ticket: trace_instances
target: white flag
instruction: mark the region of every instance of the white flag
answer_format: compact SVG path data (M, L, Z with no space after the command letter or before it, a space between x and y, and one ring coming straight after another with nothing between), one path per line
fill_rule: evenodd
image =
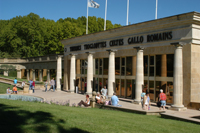
M88 0L88 7L97 8L99 8L100 5L92 0Z

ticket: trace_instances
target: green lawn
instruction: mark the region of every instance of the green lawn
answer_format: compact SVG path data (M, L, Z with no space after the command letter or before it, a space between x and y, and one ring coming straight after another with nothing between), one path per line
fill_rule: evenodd
M154 133L156 132L161 133L165 132L170 133L181 133L185 132L192 133L198 133L200 130L200 125L195 124L187 122L178 121L174 120L161 118L158 116L149 116L124 112L98 109L86 108L70 107L66 106L52 105L41 103L8 100L4 99L0 99L0 117L1 119L0 124L0 128L1 132L13 132L18 133L25 132L29 133L33 132L37 133L38 132L74 132L78 133L83 132L100 132L107 133L116 132L121 133L130 132L130 133L134 132L138 133L139 132L149 133L150 132Z
M13 89L13 85L6 84L2 83L0 83L0 94L5 94L8 87L10 87L11 91ZM18 90L23 90L20 88L18 88Z

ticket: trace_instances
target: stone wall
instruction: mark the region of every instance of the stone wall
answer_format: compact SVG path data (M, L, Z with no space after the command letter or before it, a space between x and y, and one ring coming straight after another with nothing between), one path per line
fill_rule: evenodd
M196 109L200 108L200 45L192 44L191 47L191 99L190 97L191 105L193 105Z

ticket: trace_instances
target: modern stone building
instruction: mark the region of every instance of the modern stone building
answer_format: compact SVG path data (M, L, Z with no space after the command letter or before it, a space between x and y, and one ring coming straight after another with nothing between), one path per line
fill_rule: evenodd
M113 93L115 91L119 97L133 99L135 104L139 102L142 89L144 89L150 93L150 97L152 101L158 101L159 89L163 89L167 96L167 103L170 103L174 109L194 108L199 109L200 107L200 31L200 13L196 12L182 14L159 19L126 26L119 28L100 32L64 40L60 41L64 44L64 89L74 92L75 86L78 86L79 91L91 94L93 90L100 91L103 86L107 86L109 98Z

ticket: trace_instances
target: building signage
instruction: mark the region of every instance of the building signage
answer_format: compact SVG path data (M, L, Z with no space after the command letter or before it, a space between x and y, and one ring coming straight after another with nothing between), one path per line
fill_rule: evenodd
M139 43L143 43L144 38L142 37L144 36L139 36L135 37L132 37L128 38L128 44L134 44Z
M147 35L147 42L152 42L159 41L168 40L172 39L173 35L172 37L172 31L168 32L159 33L151 34ZM90 49L94 49L106 47L106 41L102 41L104 42L99 42L95 43L87 44L84 45L84 50ZM142 36L134 36L136 37L131 37L127 39L128 44L134 44L143 43L144 39L144 37ZM118 39L116 40L111 40L109 43L110 47L116 46L120 46L124 45L124 40L122 39ZM77 46L74 46L70 47L70 51L77 51L81 50L81 45Z
M101 48L106 47L106 41L102 42L95 43L87 44L84 45L84 49L88 49Z
M109 44L111 47L114 46L119 46L124 44L123 39L118 39L116 40L111 40L109 43Z
M77 46L74 46L70 47L70 51L80 51L81 49L81 45Z
M172 39L172 32L170 31L171 32L166 32L153 34L147 35L147 42L151 42L164 40L168 40Z

